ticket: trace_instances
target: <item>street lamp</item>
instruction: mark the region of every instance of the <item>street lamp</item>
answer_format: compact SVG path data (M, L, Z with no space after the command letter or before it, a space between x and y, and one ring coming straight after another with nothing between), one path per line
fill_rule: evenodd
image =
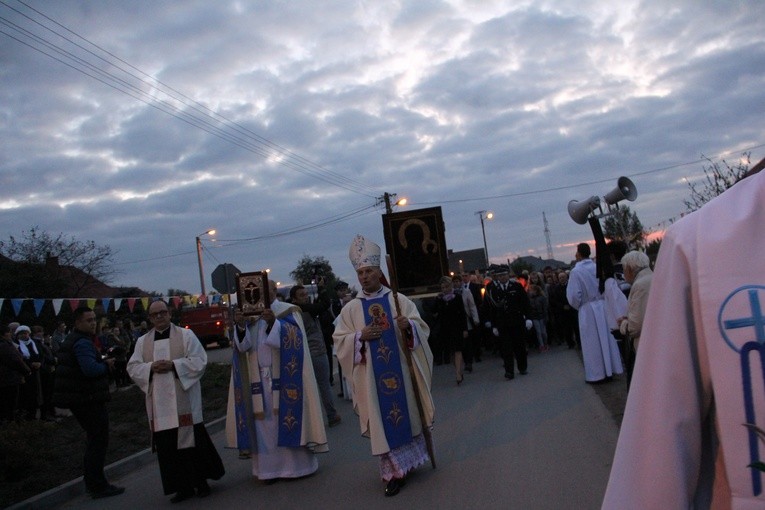
M199 276L200 278L201 294L202 296L206 295L202 258L202 247L200 237L206 235L214 235L217 231L214 229L210 229L195 237L198 261Z
M402 206L406 205L407 201L405 197L398 199L395 203L391 204L391 199L396 197L398 194L385 192L382 197L378 197L376 205L384 203L386 208L386 214L392 214L392 206Z
M493 213L485 210L475 212L475 214L479 215L481 224L483 238L484 248L485 262L485 266L488 270L489 265L489 261L485 230L484 219L488 219L489 220L493 218Z

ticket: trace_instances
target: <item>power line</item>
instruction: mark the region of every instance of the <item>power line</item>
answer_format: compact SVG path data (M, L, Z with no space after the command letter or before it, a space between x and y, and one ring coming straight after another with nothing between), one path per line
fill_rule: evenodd
M48 27L15 8L0 0L1 4L110 66L117 69L141 85L145 85L190 109L186 111L171 103L155 96L109 71L101 68L39 35L35 34L5 18L0 17L0 22L33 42L28 42L4 31L0 32L10 38L112 88L219 138L265 158L275 158L277 163L332 185L372 198L376 196L373 188L339 173L327 169L259 135L238 123L210 109L97 45L20 0L21 4L95 48L153 81L147 81L114 62L95 53L62 34ZM35 44L59 54L62 58L55 56Z
M428 205L454 203L463 203L477 201L483 201L495 199L516 197L564 190L604 183L609 183L613 181L613 177L586 182L568 185L518 192L496 195L448 200L440 200L436 202L418 202L410 201L411 204ZM708 159L701 156L698 160L691 161L630 174L624 174L628 177L633 177L651 174L682 167L700 163ZM722 154L731 154L735 152L746 152L763 147L765 147L765 144L760 144L742 149L738 151L728 151Z
M325 227L345 220L354 217L358 217L370 213L376 208L378 204L365 206L317 221L303 225L292 227L285 230L248 238L216 240L221 244L215 248L223 248L243 244L247 244L262 240L283 237ZM115 265L126 265L168 259L197 253L194 251L185 251L172 254L124 262L115 263ZM209 254L209 248L205 248Z

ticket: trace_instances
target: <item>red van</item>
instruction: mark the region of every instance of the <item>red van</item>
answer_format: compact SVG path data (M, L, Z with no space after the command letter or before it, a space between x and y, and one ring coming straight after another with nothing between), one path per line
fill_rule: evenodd
M181 311L179 325L184 328L191 329L196 335L206 349L209 344L216 343L220 347L226 347L230 344L228 336L228 308L219 306L201 306L203 307L185 308Z

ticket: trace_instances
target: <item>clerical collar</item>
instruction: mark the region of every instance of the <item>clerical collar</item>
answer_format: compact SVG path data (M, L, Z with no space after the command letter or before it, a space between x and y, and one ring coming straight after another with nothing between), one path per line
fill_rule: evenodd
M169 339L170 331L170 327L168 326L165 330L161 332L155 330L155 333L154 340Z
M368 293L362 289L362 291L365 297L375 297L380 295L384 289L385 287L381 285L381 286L378 290L371 293Z

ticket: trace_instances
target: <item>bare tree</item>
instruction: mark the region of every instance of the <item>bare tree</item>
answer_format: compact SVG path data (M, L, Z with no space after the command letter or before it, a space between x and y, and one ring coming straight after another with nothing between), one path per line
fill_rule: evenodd
M725 159L720 163L715 162L705 156L701 156L710 164L703 167L705 178L702 182L688 182L691 194L690 198L682 201L690 213L700 208L709 201L722 193L743 178L749 170L750 160L750 152L744 152L737 165L731 166Z
M0 253L15 263L6 269L11 280L23 284L23 295L31 297L39 293L41 286L48 292L57 290L78 297L81 290L96 281L107 283L116 273L113 267L114 252L109 245L99 245L92 241L81 241L72 236L67 236L62 233L54 235L35 226L23 232L20 238L10 236L8 241L0 241Z

